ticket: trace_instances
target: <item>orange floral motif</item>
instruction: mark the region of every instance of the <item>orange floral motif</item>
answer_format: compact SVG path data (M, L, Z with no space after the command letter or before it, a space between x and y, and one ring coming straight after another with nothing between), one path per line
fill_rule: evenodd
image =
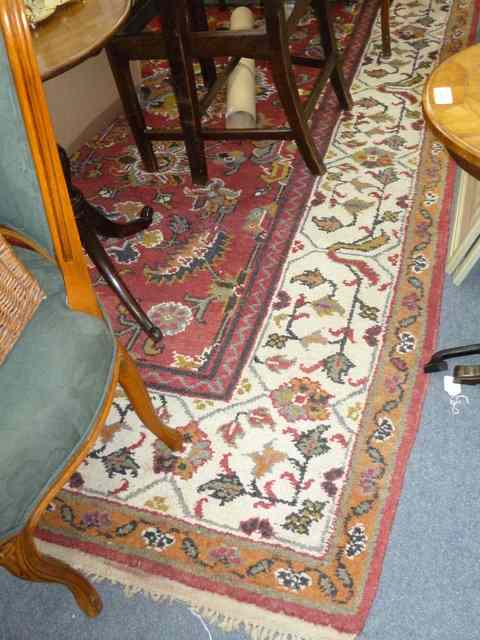
M248 454L255 463L254 474L256 478L259 478L270 472L273 467L280 462L284 461L287 457L286 453L279 452L272 447L272 442L266 444L261 452Z
M165 447L161 441L157 440L154 445L154 473L171 473L175 476L178 476L184 480L190 479L195 473L199 467L206 463L212 456L211 442L205 433L199 428L197 423L192 421L185 426L178 429L182 434L187 447L187 453L183 456L179 456L173 453Z
M330 414L328 407L328 402L333 396L326 391L319 383L306 378L295 378L272 392L271 397L273 404L284 418L289 421L308 420L314 421L327 419Z

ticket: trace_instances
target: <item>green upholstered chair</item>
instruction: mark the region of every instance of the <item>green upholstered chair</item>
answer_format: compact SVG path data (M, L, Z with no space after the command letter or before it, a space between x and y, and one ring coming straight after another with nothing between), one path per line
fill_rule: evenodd
M85 613L93 617L101 610L101 603L97 593L84 577L63 563L43 555L36 549L33 538L36 525L46 507L87 454L107 417L117 383L121 384L143 423L172 449L181 449L182 441L179 433L159 422L134 362L116 340L97 303L88 275L61 167L21 0L0 0L0 186L0 232L13 243L18 257L38 280L47 295L0 369L0 565L23 579L61 583L68 587Z

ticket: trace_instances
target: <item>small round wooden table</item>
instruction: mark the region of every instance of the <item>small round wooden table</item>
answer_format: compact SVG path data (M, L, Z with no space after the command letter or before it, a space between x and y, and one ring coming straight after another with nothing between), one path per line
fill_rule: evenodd
M40 70L41 77L44 81L54 77L77 65L89 57L98 53L109 38L127 19L131 6L131 0L75 0L69 3L59 7L54 14L36 26L32 33L32 39Z
M123 24L128 18L132 2L128 0L75 0L58 8L54 14L39 24L32 31L32 39L39 66L41 76L44 81L59 75L79 64L89 57L98 54L108 40ZM59 146L59 152L72 205L82 243L88 255L106 281L150 338L156 342L162 338L161 330L151 322L117 272L99 239L97 234L109 237L127 237L145 229L153 220L153 210L149 207L144 207L137 219L123 224L115 223L107 218L84 198L80 190L72 184L69 160L64 150ZM65 104L65 109L75 109L75 104Z
M426 122L459 166L476 179L480 180L480 43L461 51L442 62L431 75L426 84L423 97L423 109ZM449 358L480 354L480 344L473 344L437 351L423 369L427 373L445 370L449 367L445 361ZM454 368L455 381L467 384L480 384L480 365L461 365Z

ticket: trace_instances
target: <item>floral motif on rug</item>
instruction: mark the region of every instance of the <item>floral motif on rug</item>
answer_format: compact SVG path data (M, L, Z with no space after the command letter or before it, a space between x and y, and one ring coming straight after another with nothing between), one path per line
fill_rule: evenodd
M221 399L231 397L264 319L264 309L269 305L314 180L299 158L293 171L296 147L292 142L219 141L206 143L210 182L204 187L192 186L184 145L180 142L155 143L160 170L157 174L145 172L125 119L121 117L99 138L79 151L72 165L77 182L89 199L112 217L123 223L135 217L144 205L152 206L155 220L149 229L125 240L105 239L106 249L115 266L152 321L161 328L166 338L157 346L148 338L96 271L93 278L99 296L112 321L114 330L135 358L149 386L160 390ZM339 45L345 52L345 73L350 79L357 67L378 6L375 2L338 2L333 5ZM166 62L148 62L143 65L144 78L141 93L147 121L154 127L176 127L177 114ZM257 65L257 109L260 126L282 126L285 117L274 92L268 67ZM334 93L329 87L320 100L315 116L315 138L321 151L325 151L340 112ZM305 18L293 45L316 57L321 55L315 20ZM302 96L307 92L315 75L310 68L297 67L297 80ZM224 101L220 99L208 110L211 124L221 126L224 115ZM212 16L218 28L227 27L227 13L215 11Z
M382 62L379 52L379 30L375 30L353 84L354 110L342 117L327 154L328 174L313 185L270 305L262 310L264 318L251 356L229 401L152 393L161 416L183 433L187 446L180 456L169 451L141 426L124 397L117 397L108 423L90 455L46 513L38 529L41 539L123 565L141 583L141 576L161 576L196 590L223 596L222 605L212 596L212 607L235 618L235 603L257 605L270 632L273 613L298 622L298 637L308 637L301 623L317 625L318 639L322 626L353 634L360 632L373 599L408 457L419 421L426 380L420 366L433 349L439 312L453 174L443 147L424 129L420 103L423 83L440 56L447 56L470 42L479 9L471 3L396 0L393 4L393 56Z

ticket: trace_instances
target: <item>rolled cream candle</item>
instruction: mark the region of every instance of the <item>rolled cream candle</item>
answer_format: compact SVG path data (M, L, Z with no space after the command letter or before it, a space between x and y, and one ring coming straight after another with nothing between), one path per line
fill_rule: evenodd
M254 128L256 124L256 98L255 65L255 59L241 58L239 62L229 77L227 83L226 112L226 128ZM231 31L239 30L252 29L254 24L254 14L246 7L238 7L231 13L230 27Z

